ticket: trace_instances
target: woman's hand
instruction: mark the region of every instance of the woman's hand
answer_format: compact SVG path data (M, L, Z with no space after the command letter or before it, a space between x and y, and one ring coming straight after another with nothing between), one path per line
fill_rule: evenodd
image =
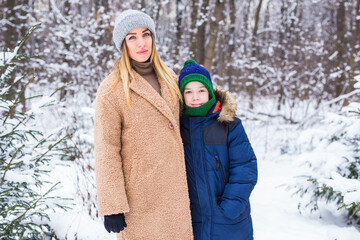
M104 225L107 231L110 233L111 231L115 233L119 233L120 231L124 230L125 227L127 227L127 225L125 221L125 217L123 213L119 213L121 214L105 215L104 218Z

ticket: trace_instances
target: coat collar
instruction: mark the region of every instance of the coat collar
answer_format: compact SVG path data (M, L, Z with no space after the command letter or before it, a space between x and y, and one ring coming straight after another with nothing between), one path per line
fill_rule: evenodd
M134 77L130 84L130 89L134 91L137 94L142 97L150 103L166 117L172 122L176 122L174 115L175 111L175 103L167 86L164 80L160 78L158 78L161 90L161 95L157 93L155 89L142 77L136 71L132 70Z

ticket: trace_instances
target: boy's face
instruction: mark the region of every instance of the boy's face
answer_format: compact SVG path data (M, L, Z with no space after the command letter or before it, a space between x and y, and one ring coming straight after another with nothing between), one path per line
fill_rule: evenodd
M202 83L195 81L194 81L187 84L184 89L184 97L185 105L186 105L190 107L198 107L209 101L209 93L206 87Z

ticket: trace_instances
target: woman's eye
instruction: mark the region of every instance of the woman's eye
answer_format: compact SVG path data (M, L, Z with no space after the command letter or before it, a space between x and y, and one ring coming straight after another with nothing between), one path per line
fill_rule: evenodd
M144 33L143 37L147 37L151 35L149 34L151 33L147 32L145 33Z
M190 91L185 91L185 94L190 94L192 92Z
M203 93L206 91L203 89L201 89L200 92Z
M135 36L131 36L127 39L130 40L135 39Z

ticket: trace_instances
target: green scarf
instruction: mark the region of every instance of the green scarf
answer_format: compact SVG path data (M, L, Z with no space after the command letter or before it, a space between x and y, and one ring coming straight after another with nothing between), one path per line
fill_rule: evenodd
M184 106L184 115L190 117L202 117L207 116L208 113L211 108L212 108L216 101L214 94L209 101L202 105L198 107L192 107L185 105Z

